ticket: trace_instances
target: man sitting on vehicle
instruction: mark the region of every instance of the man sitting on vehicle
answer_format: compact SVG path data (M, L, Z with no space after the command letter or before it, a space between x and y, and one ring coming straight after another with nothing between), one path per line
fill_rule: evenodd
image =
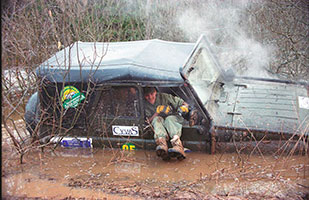
M169 94L157 92L156 88L152 87L144 87L145 107L145 112L148 122L153 126L154 134L154 138L157 145L156 150L156 154L164 160L168 160L172 157L176 157L178 160L182 160L186 157L182 143L180 139L182 132L182 125L184 118L178 114L186 114L189 112L188 108L188 104L182 99ZM167 141L170 137L173 148L168 149Z

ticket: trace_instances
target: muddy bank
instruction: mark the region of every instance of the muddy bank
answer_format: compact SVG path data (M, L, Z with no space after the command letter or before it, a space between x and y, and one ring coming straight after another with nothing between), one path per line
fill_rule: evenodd
M175 160L164 162L157 158L154 151L137 151L127 152L119 150L97 149L69 149L59 148L53 152L47 149L43 153L39 151L34 151L25 155L25 164L20 165L18 157L12 154L13 150L8 146L3 145L2 152L2 197L8 199L273 199L307 199L309 192L309 160L307 155L279 156L252 154L242 154L232 153L211 155L204 153L191 152L186 159L180 162Z

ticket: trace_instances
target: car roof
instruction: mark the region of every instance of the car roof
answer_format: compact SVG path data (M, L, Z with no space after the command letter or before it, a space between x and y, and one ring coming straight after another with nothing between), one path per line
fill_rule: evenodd
M97 83L112 82L135 82L147 85L158 84L180 84L184 82L180 72L187 59L191 53L194 47L195 43L186 43L165 41L156 39L147 40L124 42L76 42L60 51L55 54L39 66L36 71L38 77L45 77L52 82L79 82L91 80Z

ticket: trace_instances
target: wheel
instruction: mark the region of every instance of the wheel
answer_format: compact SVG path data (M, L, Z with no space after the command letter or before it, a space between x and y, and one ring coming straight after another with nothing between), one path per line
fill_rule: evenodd
M37 92L32 95L27 103L24 116L26 124L26 128L30 135L31 136L33 137L34 135L34 131L39 122L40 116L40 108L38 94Z

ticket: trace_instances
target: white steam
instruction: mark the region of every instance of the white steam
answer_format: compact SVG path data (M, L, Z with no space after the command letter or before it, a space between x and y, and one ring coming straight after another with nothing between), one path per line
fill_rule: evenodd
M254 6L251 1L241 1L202 1L193 7L189 7L179 14L176 20L178 25L185 33L189 41L195 42L201 34L205 34L210 42L220 63L224 69L233 68L239 75L264 77L269 76L265 69L268 68L271 56L271 48L263 45L257 41L252 37L249 36L249 32L253 32L249 28L247 23L250 18L246 13L249 6Z
M260 29L254 17L254 10L258 10L262 8L263 4L263 0L224 0L220 1L214 0L145 0L126 0L129 7L136 8L138 3L142 11L142 15L146 16L149 22L162 34L164 38L174 38L179 41L181 38L177 38L178 34L172 34L177 30L171 30L174 25L183 32L180 35L186 34L186 41L196 42L201 34L206 35L211 44L212 49L215 53L220 63L225 70L232 68L238 75L249 76L269 77L270 76L265 69L268 69L272 54L272 48L257 41L254 37L254 33L259 34ZM154 35L149 35L151 39Z

